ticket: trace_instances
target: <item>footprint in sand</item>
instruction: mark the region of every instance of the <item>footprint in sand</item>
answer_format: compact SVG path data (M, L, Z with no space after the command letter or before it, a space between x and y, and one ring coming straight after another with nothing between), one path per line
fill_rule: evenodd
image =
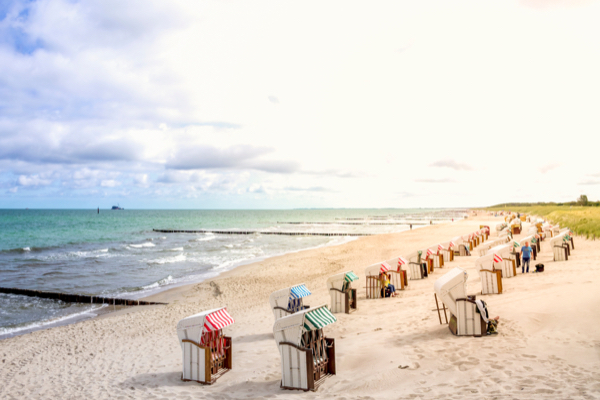
M532 358L536 358L538 357L534 355L522 354L523 357Z

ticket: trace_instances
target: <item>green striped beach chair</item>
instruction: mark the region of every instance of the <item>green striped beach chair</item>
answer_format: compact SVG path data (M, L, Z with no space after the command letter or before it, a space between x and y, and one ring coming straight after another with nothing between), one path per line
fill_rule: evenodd
M336 374L335 353L335 342L333 338L326 338L322 328L337 321L336 317L330 312L326 304L309 310L303 310L279 319L275 323L273 329L274 335L281 357L281 368L282 374L281 387L285 389L294 389L308 391L318 389L326 377Z
M342 273L337 274L330 277L327 281L327 287L329 291L331 299L331 311L334 313L349 313L357 310L357 290L352 287L352 283L360 278L352 271Z

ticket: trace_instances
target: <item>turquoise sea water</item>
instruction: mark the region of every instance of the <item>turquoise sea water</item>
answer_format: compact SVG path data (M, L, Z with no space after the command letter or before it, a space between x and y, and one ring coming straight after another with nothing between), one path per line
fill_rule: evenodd
M241 264L272 256L314 247L339 244L353 239L350 237L296 236L164 233L153 232L153 229L189 229L361 233L377 233L394 232L408 229L407 225L400 224L401 220L412 217L428 219L437 215L436 210L398 209L264 210L100 210L99 214L94 210L0 210L0 286L115 297L138 298L169 287L208 279ZM94 307L12 295L0 294L0 337L15 334L58 321L67 320L76 315L91 315ZM386 222L390 225L375 225L367 223ZM305 222L302 224L286 224L286 222Z

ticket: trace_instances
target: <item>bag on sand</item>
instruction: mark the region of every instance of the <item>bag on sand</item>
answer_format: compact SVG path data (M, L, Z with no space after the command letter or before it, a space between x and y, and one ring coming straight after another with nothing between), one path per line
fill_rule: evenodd
M536 271L534 272L544 272L544 264L543 264L539 263L541 264L537 264L535 265Z

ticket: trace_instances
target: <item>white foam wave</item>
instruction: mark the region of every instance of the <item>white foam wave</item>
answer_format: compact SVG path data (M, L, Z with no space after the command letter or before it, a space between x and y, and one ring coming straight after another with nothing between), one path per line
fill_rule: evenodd
M11 328L0 328L0 335L10 335L15 334L22 331L31 330L38 330L46 326L50 325L59 324L66 321L82 316L86 314L92 314L96 311L109 305L103 303L102 305L94 306L91 309L80 312L57 318L36 322L30 323L22 326Z
M185 261L186 260L186 256L182 254L180 254L175 256L156 259L148 261L148 263L153 264L166 264Z
M151 247L155 247L156 245L152 243L148 242L140 244L130 244L129 247L136 248Z
M166 285L173 282L174 280L172 276L170 274L169 276L151 284L146 286L141 287L146 290L155 288Z
M177 248L167 249L170 251L182 251L185 249L182 247L175 247Z
M190 241L194 241L198 242L214 240L217 237L212 234L210 236L200 237L193 239Z
M22 248L22 250L23 251L28 252L26 251L31 251L30 247L26 247Z

